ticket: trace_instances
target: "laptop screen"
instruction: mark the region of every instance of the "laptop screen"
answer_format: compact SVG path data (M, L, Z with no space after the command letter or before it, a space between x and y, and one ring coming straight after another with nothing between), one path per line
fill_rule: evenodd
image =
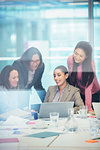
M29 106L30 92L31 91L25 91L27 90L23 91L19 90L20 91L0 91L0 114L3 113L10 111L17 108L23 109L24 107L28 107Z

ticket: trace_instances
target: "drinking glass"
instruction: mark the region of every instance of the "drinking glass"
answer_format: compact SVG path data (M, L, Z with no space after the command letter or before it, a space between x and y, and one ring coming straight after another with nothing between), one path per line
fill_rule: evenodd
M79 114L81 119L86 119L87 117L88 110L88 106L80 106Z
M50 125L53 127L58 127L59 115L59 113L57 112L50 112Z

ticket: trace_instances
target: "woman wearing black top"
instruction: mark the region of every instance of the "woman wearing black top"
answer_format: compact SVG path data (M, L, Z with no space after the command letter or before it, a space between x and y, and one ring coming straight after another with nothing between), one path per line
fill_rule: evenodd
M23 54L21 58L18 60L14 61L13 66L18 70L19 74L19 88L22 89L31 89L33 85L35 89L39 95L42 101L44 100L45 94L46 93L44 87L43 89L42 83L41 81L45 66L42 60L42 56L40 52L37 48L33 47L32 47L28 49L27 49Z

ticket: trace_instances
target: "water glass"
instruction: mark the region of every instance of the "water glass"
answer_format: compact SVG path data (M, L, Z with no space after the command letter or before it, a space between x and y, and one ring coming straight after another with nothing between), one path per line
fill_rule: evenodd
M99 131L99 123L97 119L98 118L90 118L89 122L90 120L90 133L92 138L94 138L100 136Z
M88 106L80 106L79 114L81 119L86 119L87 117L88 110Z
M77 131L77 127L78 128L76 119L74 117L74 108L69 108L68 111L68 117L65 123L65 131L68 132L72 133Z
M50 125L53 127L58 127L59 115L59 113L57 112L51 112L50 115Z

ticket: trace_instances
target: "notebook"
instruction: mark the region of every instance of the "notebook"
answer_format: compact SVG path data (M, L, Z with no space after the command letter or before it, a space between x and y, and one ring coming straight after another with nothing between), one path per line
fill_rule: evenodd
M33 134L27 135L27 137L31 137L40 138L45 138L59 135L60 134L62 133L55 132L51 132L45 131L46 132L41 132Z
M100 118L100 102L94 102L92 103L93 105L93 109L94 107L95 114L97 118Z
M60 102L52 103L54 102L50 102L46 103L43 103L40 105L39 118L49 118L49 113L52 112L58 112L59 113L59 117L67 117L68 115L68 108L73 108L74 102Z
M2 138L1 140L0 138L0 143L8 143L19 142L18 138Z

